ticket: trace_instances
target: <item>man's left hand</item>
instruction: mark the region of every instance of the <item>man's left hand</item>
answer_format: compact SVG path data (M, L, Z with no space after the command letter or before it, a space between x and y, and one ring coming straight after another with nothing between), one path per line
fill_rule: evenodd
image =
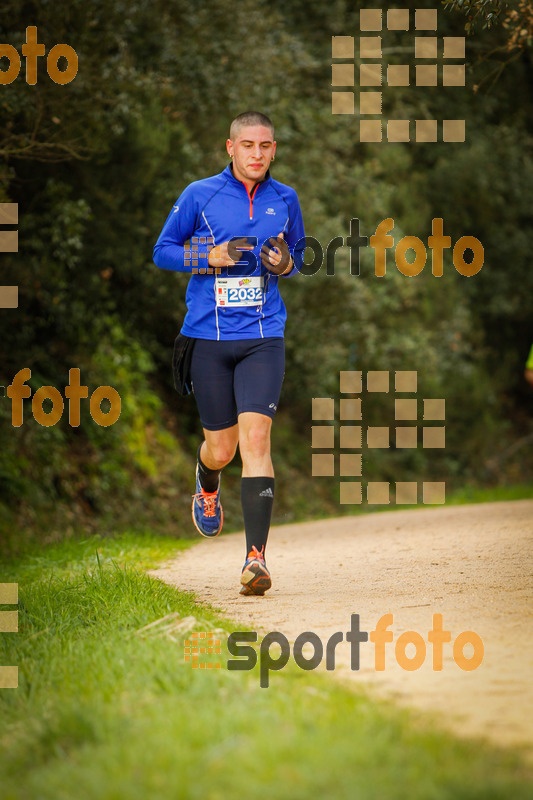
M288 247L283 237L283 231L278 236L269 238L270 247L266 244L263 245L260 255L262 262L266 269L275 274L280 275L290 271L292 267L292 261Z

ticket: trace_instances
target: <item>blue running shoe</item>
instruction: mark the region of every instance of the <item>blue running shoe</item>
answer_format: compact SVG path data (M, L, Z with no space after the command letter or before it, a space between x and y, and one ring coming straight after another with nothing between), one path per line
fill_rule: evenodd
M254 545L244 565L240 581L242 586L239 594L262 596L272 585L270 574L266 566L264 555L264 545L259 552Z
M199 533L205 537L212 538L218 535L222 529L223 519L223 511L220 499L220 477L217 491L210 493L203 489L200 483L197 466L196 475L196 493L193 497L192 510L192 516L194 524Z

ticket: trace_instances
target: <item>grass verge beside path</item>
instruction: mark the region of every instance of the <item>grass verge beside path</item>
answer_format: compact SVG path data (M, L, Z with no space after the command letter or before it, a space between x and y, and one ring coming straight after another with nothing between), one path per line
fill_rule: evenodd
M130 535L112 539L88 539L34 552L2 573L0 580L19 582L19 634L0 634L0 664L19 664L20 688L0 691L0 780L2 800L144 800L209 799L266 796L269 800L321 798L360 800L523 799L533 797L531 773L517 755L479 743L460 741L417 722L411 714L370 698L362 691L347 689L326 676L304 672L293 666L272 675L269 689L260 689L258 670L232 673L226 669L226 635L237 626L188 595L147 576L143 570L172 555L183 542ZM183 642L189 631L218 630L223 645L220 670L193 670L183 657ZM138 633L145 625L174 612L185 622L169 632L157 626Z

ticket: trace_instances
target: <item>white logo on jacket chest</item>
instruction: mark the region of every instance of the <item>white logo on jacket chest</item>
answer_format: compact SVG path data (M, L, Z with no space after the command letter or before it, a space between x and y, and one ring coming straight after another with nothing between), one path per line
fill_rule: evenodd
M266 212L264 213L271 215L275 215L276 212L275 212L273 208L267 208Z

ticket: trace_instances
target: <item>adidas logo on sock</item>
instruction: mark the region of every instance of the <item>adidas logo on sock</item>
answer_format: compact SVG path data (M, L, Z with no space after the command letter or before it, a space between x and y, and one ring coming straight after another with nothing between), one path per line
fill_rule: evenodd
M271 488L269 487L261 492L260 492L259 496L268 497L274 498L273 497L273 493Z

